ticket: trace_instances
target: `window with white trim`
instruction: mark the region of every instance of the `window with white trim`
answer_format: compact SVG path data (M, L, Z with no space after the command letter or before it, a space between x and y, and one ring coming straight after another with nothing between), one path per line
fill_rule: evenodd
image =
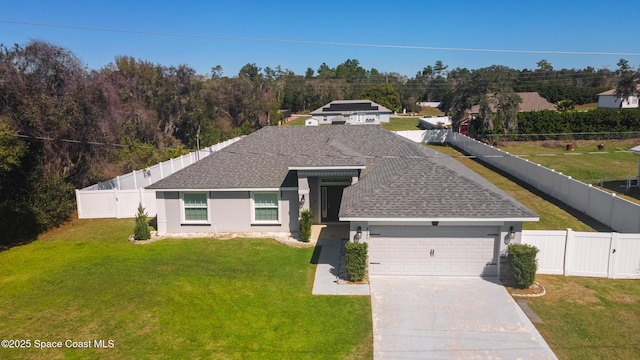
M253 194L253 212L254 210L253 219L256 222L268 222L275 223L279 221L279 206L278 192L257 192Z
M208 208L207 193L184 193L183 196L184 218L185 222L208 222Z

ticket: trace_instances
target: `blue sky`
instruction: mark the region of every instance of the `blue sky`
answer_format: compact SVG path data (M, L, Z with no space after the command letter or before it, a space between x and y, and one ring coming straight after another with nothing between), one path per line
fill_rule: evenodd
M262 68L280 66L302 75L308 66L316 70L324 61L332 68L348 59L357 59L363 67L384 72L396 72L412 77L424 67L440 59L451 68L464 67L471 69L497 64L519 69L534 68L540 59L547 59L555 68L614 67L621 57L637 69L640 64L640 41L638 37L640 7L636 1L621 0L607 6L606 2L589 0L491 1L353 1L349 0L301 1L147 1L5 1L0 14L0 42L6 45L24 44L33 39L42 40L61 46L75 53L88 68L98 69L113 61L116 56L125 55L168 66L186 64L201 74L208 74L213 66L222 65L224 75L234 76L244 64L253 63ZM627 53L633 55L588 55L430 50L425 47L440 48L577 52ZM169 36L17 24L7 21L153 33L184 34L203 37ZM326 44L320 43L390 45L398 48ZM296 41L288 42L245 40L239 38Z

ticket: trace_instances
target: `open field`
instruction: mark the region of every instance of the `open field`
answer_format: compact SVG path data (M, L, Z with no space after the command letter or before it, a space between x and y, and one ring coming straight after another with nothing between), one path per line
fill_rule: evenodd
M0 339L31 339L31 349L0 349L0 358L139 358L186 358L263 359L372 358L372 330L370 301L368 297L311 296L311 287L316 266L312 263L314 249L289 248L272 240L258 239L215 240L211 239L166 240L144 245L131 244L126 239L134 227L134 219L78 220L42 235L38 240L0 253ZM113 347L105 349L74 349L64 347L65 340L92 342L96 339L113 340ZM35 340L63 341L63 348L39 350L33 348Z
M546 288L547 294L543 297L527 299L530 307L545 322L536 326L559 359L640 359L640 343L637 338L640 331L640 280L620 280L542 275L535 278Z
M638 157L626 151L640 144L640 139L629 139L625 140L582 140L560 141L556 140L548 141L514 142L501 143L498 148L540 164L546 167L554 169L581 181L592 181L602 179L625 179L629 176L637 177L638 165ZM566 151L566 144L573 144L573 151ZM599 144L605 145L602 150L597 149Z

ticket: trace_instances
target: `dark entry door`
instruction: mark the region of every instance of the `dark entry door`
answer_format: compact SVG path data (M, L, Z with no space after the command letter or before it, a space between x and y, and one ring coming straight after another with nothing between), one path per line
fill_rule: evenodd
M338 215L340 207L342 195L344 187L342 186L321 186L322 204L321 202L322 211L321 222L330 222L339 221Z

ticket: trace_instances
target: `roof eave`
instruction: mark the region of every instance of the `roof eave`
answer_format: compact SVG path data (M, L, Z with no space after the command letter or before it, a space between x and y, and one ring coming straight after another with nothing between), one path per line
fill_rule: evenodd
M459 217L459 218L443 217L408 218L408 217L397 218L387 217L369 217L347 216L343 217L341 216L339 221L365 221L372 222L376 221L381 222L397 222L401 223L406 222L435 222L433 221L442 222L485 222L489 223L498 222L535 222L539 221L539 216L507 217L485 218L475 217Z

